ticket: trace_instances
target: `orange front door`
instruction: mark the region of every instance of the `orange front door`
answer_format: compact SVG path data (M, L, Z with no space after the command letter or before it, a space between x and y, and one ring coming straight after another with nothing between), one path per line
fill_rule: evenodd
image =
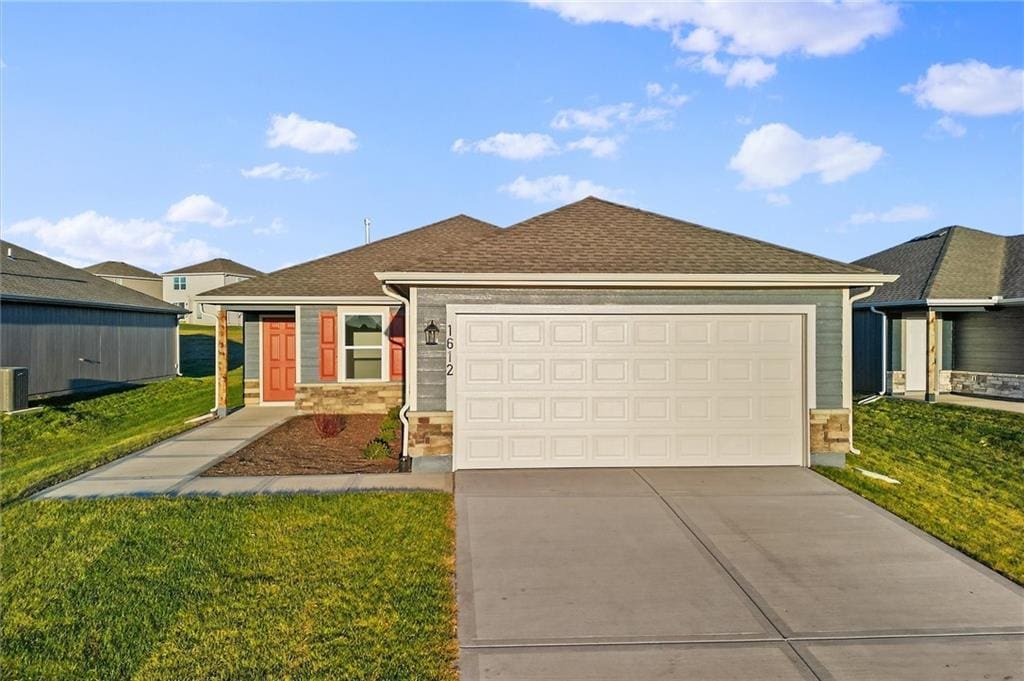
M271 402L286 401L294 401L295 395L296 367L295 319L283 318L263 318L263 349L262 386L263 401Z

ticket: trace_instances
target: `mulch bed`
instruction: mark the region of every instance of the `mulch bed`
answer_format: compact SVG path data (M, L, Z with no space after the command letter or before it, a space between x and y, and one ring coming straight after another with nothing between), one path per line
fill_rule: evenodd
M344 416L344 428L336 437L322 439L314 427L313 417L308 415L294 417L204 472L202 476L246 476L363 473L389 473L398 471L398 460L401 448L399 437L390 443L391 457L374 460L364 458L363 451L367 443L379 436L383 415L360 414Z

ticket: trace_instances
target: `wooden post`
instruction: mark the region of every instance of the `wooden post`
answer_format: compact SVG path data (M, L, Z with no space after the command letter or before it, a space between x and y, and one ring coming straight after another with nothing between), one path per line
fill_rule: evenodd
M938 380L939 376L937 351L938 347L937 339L938 326L936 312L930 308L927 312L927 359L926 382L926 401L931 402L937 401L938 397Z
M218 311L216 331L216 373L215 377L216 411L219 418L227 415L228 390L228 333L227 312L224 308Z

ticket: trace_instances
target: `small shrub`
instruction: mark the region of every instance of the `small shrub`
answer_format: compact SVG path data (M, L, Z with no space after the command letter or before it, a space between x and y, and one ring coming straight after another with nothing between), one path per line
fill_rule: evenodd
M389 444L381 438L376 438L367 444L363 451L364 458L371 460L377 460L389 457L391 456L391 450Z
M345 427L344 415L333 413L318 412L313 415L313 421L316 431L320 437L325 439L337 436Z

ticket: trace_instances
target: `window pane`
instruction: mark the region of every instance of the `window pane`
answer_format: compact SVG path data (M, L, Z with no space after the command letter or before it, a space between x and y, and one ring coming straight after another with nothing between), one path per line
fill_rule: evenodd
M349 349L345 350L346 362L346 378L353 380L381 380L382 362L382 351L378 348L372 349Z
M345 317L345 346L382 346L382 320L380 315L351 315Z

